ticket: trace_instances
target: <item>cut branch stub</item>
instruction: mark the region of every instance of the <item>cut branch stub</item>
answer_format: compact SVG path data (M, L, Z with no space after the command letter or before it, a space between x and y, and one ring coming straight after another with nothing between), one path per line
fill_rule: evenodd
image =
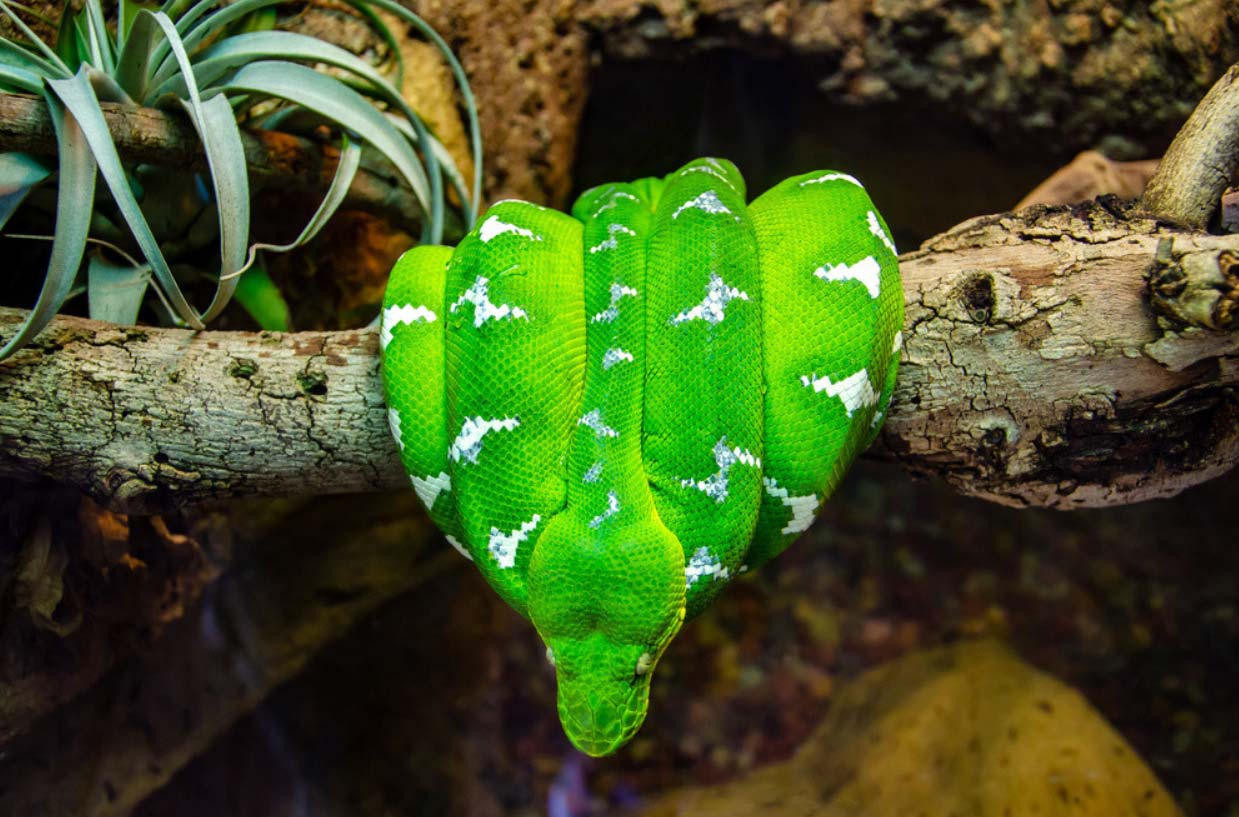
M1232 329L1239 320L1239 255L1231 251L1201 251L1175 254L1172 239L1164 239L1159 246L1155 266L1149 276L1151 306L1159 313L1184 326L1193 326L1214 330Z
M1205 229L1219 206L1221 197L1239 162L1239 63L1226 71L1205 96L1176 136L1145 191L1141 204L1146 213L1195 229Z

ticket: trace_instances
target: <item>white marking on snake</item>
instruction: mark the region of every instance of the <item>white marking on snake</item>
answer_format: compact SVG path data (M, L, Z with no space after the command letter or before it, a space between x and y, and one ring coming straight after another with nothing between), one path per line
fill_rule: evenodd
M396 408L388 407L388 420L390 431L402 452L405 448L405 444L403 441L401 431L401 418Z
M715 445L713 449L714 460L719 470L703 480L681 479L681 486L687 488L691 487L701 491L721 505L728 495L729 473L733 465L738 464L761 468L761 460L747 450L728 446L725 435Z
M597 218L601 213L614 208L618 205L617 199L623 198L640 203L639 197L625 191L614 191L607 197L608 201L597 210L590 218Z
M484 419L480 417L468 417L463 421L461 430L449 447L449 456L454 463L463 460L475 464L482 447L483 437L490 432L500 430L512 431L520 425L520 417L511 417L495 419Z
M672 220L677 219L686 209L697 209L709 214L732 214L731 210L724 205L714 190L707 190L679 206L672 214ZM735 220L739 220L739 216L734 216Z
M648 652L643 652L638 658L637 662L634 669L634 674L640 676L649 672L653 665L653 656Z
M412 324L418 322L432 323L438 318L434 312L422 305L414 307L411 303L402 305L393 305L384 309L380 325L380 339L381 349L385 349L393 339L392 329L396 326L402 324Z
M555 658L552 649L548 646L545 653L546 659L549 664L553 667L555 666Z
M602 513L595 517L589 522L589 526L596 529L608 518L618 513L620 509L620 503L616 492L612 490L607 494L608 506Z
M716 325L724 320L726 307L733 300L750 300L749 295L737 288L728 286L716 272L712 272L706 287L706 295L702 302L673 316L668 322L675 327L687 321L703 320L712 325Z
M901 331L897 331L894 336L892 350L892 354L900 351L903 346L903 337Z
M814 374L800 377L802 385L813 388L815 393L825 392L830 397L837 397L842 403L849 418L856 410L876 405L878 397L872 386L866 369L862 368L857 372L835 383L828 376L818 377Z
M705 545L696 550L685 567L686 589L691 587L698 581L706 577L714 579L729 579L730 573L718 558L713 555Z
M604 465L602 461L598 461L591 465L589 469L583 474L582 479L582 483L596 483L599 479L602 473Z
M602 363L604 370L608 370L619 363L624 362L631 362L635 359L632 354L618 347L607 349L603 356Z
M615 223L611 223L608 227L609 238L590 248L589 251L591 254L600 252L606 250L612 250L618 248L617 235L621 234L631 236L636 236L636 232L623 224Z
M863 284L872 299L878 298L880 289L880 268L873 256L869 256L851 265L845 263L824 265L815 270L813 274L823 280L830 281L839 281L856 280Z
M843 181L854 185L864 190L863 186L857 179L850 175L841 173L828 173L822 176L800 182L798 186L803 187L812 184L816 184L834 181Z
M449 312L456 313L467 303L474 306L474 327L480 327L489 320L528 319L527 312L522 308L505 304L494 304L489 298L489 279L483 276L477 276L475 281L449 308Z
M488 243L492 240L504 234L513 234L532 241L542 241L543 237L526 228L507 222L503 221L496 216L491 216L484 220L478 229L479 239L484 243Z
M473 561L473 557L463 545L454 537L450 535L446 535L446 539L449 544L463 556L470 561Z
M428 510L432 509L438 497L442 493L450 491L451 484L450 475L445 471L435 475L429 475L425 477L410 476L411 482L419 498Z
M693 172L706 173L720 180L735 192L736 186L715 166L703 165L696 165L684 169L679 173L682 175Z
M867 221L870 232L876 237L890 250L892 254L898 255L895 245L892 240L882 226L875 211L870 210L867 214Z
M527 541L529 535L537 526L541 519L541 515L535 513L529 522L524 523L510 533L505 533L492 526L490 532L488 544L488 550L501 569L509 569L515 566L517 549L521 542Z
M767 493L772 497L780 500L783 505L791 509L792 517L785 527L781 530L782 534L797 534L809 529L821 502L815 492L805 496L791 495L787 488L779 486L776 480L771 477L764 477L763 484Z
M613 321L618 317L620 300L624 297L636 297L640 294L635 288L629 287L617 281L612 283L610 287L610 306L590 318L591 323L608 323Z
M578 420L577 425L583 425L590 428L594 431L597 438L602 438L606 437L611 438L618 437L619 433L616 429L606 425L601 418L601 410L596 408L587 413Z

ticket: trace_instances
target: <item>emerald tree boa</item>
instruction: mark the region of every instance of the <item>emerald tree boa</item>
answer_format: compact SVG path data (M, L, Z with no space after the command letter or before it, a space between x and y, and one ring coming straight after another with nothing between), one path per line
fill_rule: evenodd
M569 215L518 200L496 203L456 248L417 246L400 258L389 279L380 326L384 381L391 428L415 491L437 524L507 602L534 624L556 669L560 720L572 743L591 755L610 754L632 737L646 716L650 674L684 621L702 612L732 579L777 555L808 527L855 457L877 435L893 389L899 354L903 299L894 247L888 229L859 182L847 174L823 170L788 179L746 205L745 182L732 163L709 158L693 161L669 176L596 187L580 196Z

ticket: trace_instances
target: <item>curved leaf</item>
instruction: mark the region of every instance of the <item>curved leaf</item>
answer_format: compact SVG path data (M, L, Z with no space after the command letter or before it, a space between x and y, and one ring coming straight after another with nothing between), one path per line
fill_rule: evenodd
M201 318L189 304L174 277L130 187L98 102L84 69L69 79L48 80L48 84L52 92L63 102L65 107L78 121L106 183L133 236L163 289L176 315L195 329L204 328Z
M155 21L153 13L140 8L135 15L117 61L115 80L132 98L145 103L151 67L153 63L153 52L160 29Z
M466 226L471 227L476 220L481 199L483 166L481 138L475 100L463 67L451 49L438 33L418 15L394 0L345 0L352 5L365 4L384 9L415 28L439 50L453 75L461 92L468 120L474 167L473 194L469 200Z
M260 61L246 65L219 83L221 90L255 93L291 101L316 112L344 128L354 132L385 155L407 181L424 209L429 212L429 190L425 171L408 141L387 120L383 115L361 96L338 81L299 64L273 61Z
M39 160L29 154L12 152L0 154L0 231L31 190L51 174L51 170Z
M18 68L42 76L60 76L59 69L48 60L15 42L6 38L0 37L0 64Z
M289 251L308 242L322 229L344 200L360 165L361 145L350 140L346 136L343 140L341 153L332 182L322 201L301 232L295 240L284 245L257 243L251 246L246 264L232 276L239 276L253 265L259 251L263 250L280 253Z
M215 294L202 319L207 322L220 313L232 295L236 284L230 274L240 269L245 262L248 244L250 215L249 206L248 170L238 127L231 107L224 95L216 96L204 106L179 34L171 20L161 11L152 15L155 23L161 28L186 79L189 103L181 102L189 114L203 144L212 180L219 222L221 257L221 269Z
M135 323L150 280L150 265L133 266L128 264L113 264L95 253L88 261L87 293L88 297L89 315L92 319L127 325Z
M73 73L56 52L49 47L13 12L4 0L0 0L0 11L6 15L23 36L27 38L33 47L39 51L42 55L56 70L60 77L69 77Z
M43 87L43 79L34 73L16 67L0 64L0 86L7 86L31 94L39 94Z
M93 208L96 177L96 164L84 132L80 125L53 94L45 92L44 96L58 137L59 171L57 207L52 250L46 275L35 305L15 335L0 350L0 360L5 359L28 342L45 327L63 303L74 283L83 255Z

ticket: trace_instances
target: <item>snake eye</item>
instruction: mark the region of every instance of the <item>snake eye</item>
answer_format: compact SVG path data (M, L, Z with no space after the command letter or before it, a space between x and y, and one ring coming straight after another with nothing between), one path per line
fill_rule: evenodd
M640 676L648 673L653 663L653 658L650 653L646 652L639 657L633 675Z

